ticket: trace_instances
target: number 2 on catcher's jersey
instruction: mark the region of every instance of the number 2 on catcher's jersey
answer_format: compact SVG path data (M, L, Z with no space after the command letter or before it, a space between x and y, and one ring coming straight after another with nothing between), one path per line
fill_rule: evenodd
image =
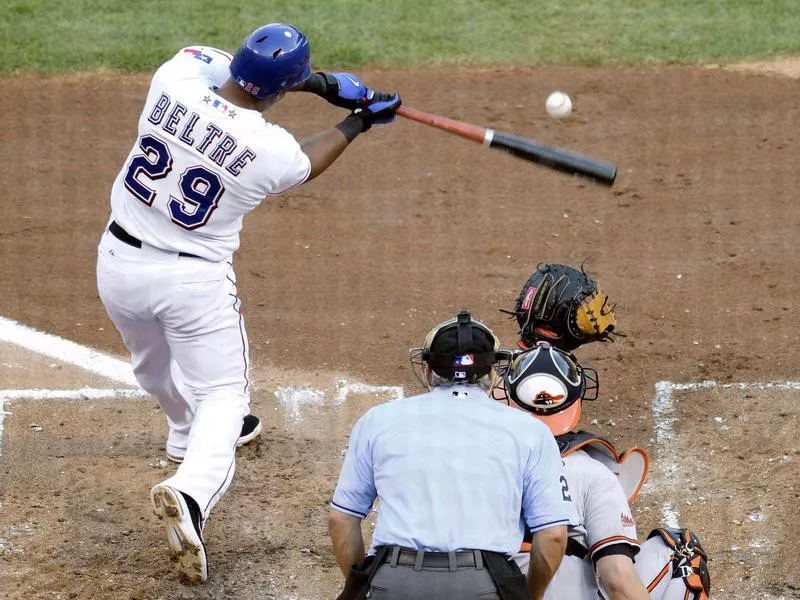
M562 474L560 477L562 496L563 500L567 502L571 502L571 498L567 481L566 477Z
M192 230L205 225L212 213L216 209L225 189L218 175L202 166L198 165L186 169L180 176L179 185L182 198L171 196L168 206L172 221L185 229ZM136 156L130 162L124 180L127 190L146 205L151 206L157 193L138 179L142 174L152 181L166 178L173 169L173 160L167 144L153 135L143 135L139 141L139 146L144 153Z

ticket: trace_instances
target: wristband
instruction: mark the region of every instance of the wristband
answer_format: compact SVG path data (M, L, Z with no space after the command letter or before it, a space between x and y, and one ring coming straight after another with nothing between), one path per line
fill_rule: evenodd
M357 115L350 115L334 127L340 131L341 131L349 143L359 134L365 130L365 121Z

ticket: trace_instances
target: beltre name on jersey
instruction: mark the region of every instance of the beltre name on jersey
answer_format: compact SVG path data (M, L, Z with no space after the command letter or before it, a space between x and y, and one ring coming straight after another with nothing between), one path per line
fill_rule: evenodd
M155 72L138 125L138 138L112 188L111 199L113 218L131 235L156 248L191 254L214 261L228 260L238 248L243 216L258 206L267 196L280 193L305 181L310 174L310 162L293 136L283 128L265 121L261 113L232 105L214 93L230 76L231 54L210 47L196 46L183 49Z

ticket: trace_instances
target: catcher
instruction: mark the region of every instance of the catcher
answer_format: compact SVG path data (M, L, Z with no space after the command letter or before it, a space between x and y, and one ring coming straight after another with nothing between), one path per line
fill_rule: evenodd
M709 597L710 583L706 554L695 534L687 529L655 529L640 547L630 507L646 477L648 458L643 450L636 447L619 454L610 442L592 433L575 430L580 419L582 400L596 400L599 385L596 371L581 366L570 352L587 342L610 340L616 324L614 308L596 283L586 273L564 265L541 265L522 288L513 313L520 327L520 351L504 374L505 399L546 423L556 437L562 456L562 494L571 498L580 516L581 525L571 529L565 557L544 598L557 598L628 600L704 600ZM523 573L530 546L527 537L517 558Z

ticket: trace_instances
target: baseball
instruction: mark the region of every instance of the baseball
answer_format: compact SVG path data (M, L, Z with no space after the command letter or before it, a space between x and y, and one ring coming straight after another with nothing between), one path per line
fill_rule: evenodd
M549 115L554 118L561 119L568 117L571 113L572 109L572 103L570 98L566 93L559 91L555 91L549 95L546 101L546 110Z

